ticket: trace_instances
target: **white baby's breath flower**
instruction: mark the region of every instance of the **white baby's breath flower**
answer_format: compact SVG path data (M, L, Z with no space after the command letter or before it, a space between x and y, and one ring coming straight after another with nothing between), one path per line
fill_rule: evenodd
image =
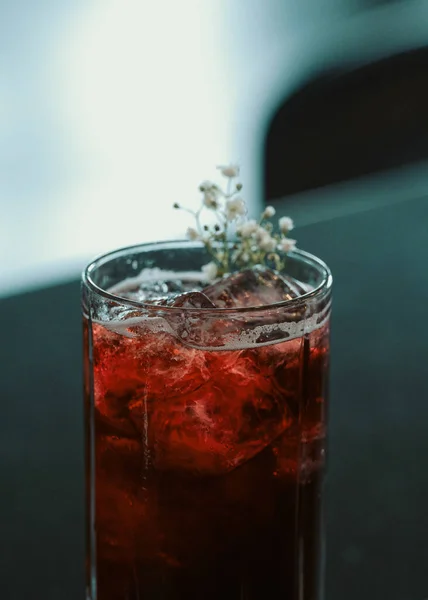
M272 206L267 206L264 211L263 214L264 217L269 218L273 217L275 215L276 211L274 207Z
M223 176L227 177L228 178L233 178L238 176L240 171L240 169L239 165L235 164L231 164L229 165L221 165L217 167L221 172Z
M284 252L288 252L294 250L296 246L296 240L288 238L284 238L279 242L278 247L278 249Z
M262 236L261 237L258 242L258 245L260 249L268 252L271 252L275 250L277 244L275 239L267 232Z
M266 236L269 236L270 238L270 233L261 225L257 225L257 227L254 233L255 233L255 238L258 242Z
M186 232L186 236L189 240L194 241L200 239L200 236L198 232L195 228L189 226Z
M286 217L281 217L278 222L280 230L282 233L286 233L294 228L294 224L293 220L289 217L284 216Z
M249 237L254 233L256 232L258 228L258 224L255 220L251 219L251 220L246 221L238 226L237 225L236 231L243 237Z
M215 211L218 207L218 193L214 190L208 190L204 192L203 201L204 206L210 209L214 209Z
M272 219L276 213L274 206L266 206L257 220L247 218L247 206L240 196L242 185L238 178L240 171L239 165L231 163L218 166L223 176L227 179L225 188L209 180L202 181L198 188L202 195L199 209L192 210L176 202L173 204L174 208L185 210L195 218L195 226L187 228L186 237L193 242L198 241L213 261L201 267L205 278L210 281L241 269L246 269L258 264L265 264L270 267L274 266L279 272L283 269L287 259L286 254L296 247L296 241L286 237L295 224L290 217L283 217L278 220L278 230L275 230L275 225ZM216 218L213 225L204 223L205 209L209 209Z
M203 180L199 186L199 190L203 192L204 192L213 188L213 187L217 187L215 183L209 180Z
M216 263L212 261L202 266L202 271L208 280L213 280L216 278L218 270Z
M203 191L203 205L208 208L216 210L218 207L218 200L220 191L217 185L209 180L205 180L200 184L199 188L202 193Z
M235 198L227 200L225 210L226 217L228 221L234 221L237 217L245 215L246 211L246 207L245 203L243 199L239 197L235 197Z

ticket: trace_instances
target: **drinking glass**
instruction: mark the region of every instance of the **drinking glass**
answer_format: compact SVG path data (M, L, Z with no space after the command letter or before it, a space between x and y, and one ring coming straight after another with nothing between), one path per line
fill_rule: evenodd
M120 249L95 260L84 270L82 288L85 361L85 407L87 507L87 600L268 600L273 599L318 600L322 597L323 534L322 516L326 429L326 390L329 356L329 326L332 278L328 267L319 259L298 249L288 254L283 276L298 285L301 296L260 306L220 308L178 302L176 306L137 299L141 272L155 273L158 279L153 286L157 295L185 284L191 287L209 257L196 242L164 242ZM248 298L248 285L245 273L233 293Z

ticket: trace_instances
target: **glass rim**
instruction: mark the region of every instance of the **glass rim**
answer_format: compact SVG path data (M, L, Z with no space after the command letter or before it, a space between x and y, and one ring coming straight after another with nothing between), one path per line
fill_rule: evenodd
M122 247L96 256L86 267L82 273L82 283L93 292L106 299L124 305L149 311L178 313L179 312L200 313L213 315L239 313L248 313L283 308L296 308L310 300L316 299L323 292L327 293L331 291L333 279L330 269L324 261L312 254L300 249L296 249L288 253L288 256L302 260L308 264L319 269L323 274L320 284L308 292L294 299L268 304L254 306L221 308L223 307L205 308L166 306L160 306L145 302L129 299L107 291L95 283L91 275L93 271L114 258L134 252L177 248L177 246L202 249L201 243L182 240L166 240L155 242L148 242Z

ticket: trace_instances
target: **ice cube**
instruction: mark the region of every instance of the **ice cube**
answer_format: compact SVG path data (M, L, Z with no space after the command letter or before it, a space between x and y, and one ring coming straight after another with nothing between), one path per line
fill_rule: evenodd
M159 307L164 306L178 308L184 310L166 312L162 313L162 318L167 322L169 327L180 340L186 344L191 345L205 345L207 331L207 321L203 314L197 311L188 311L185 309L215 309L216 307L206 295L198 291L186 292L164 301L156 302Z
M259 355L250 350L241 352L206 353L204 360L204 374L209 372L211 379L202 383L200 364L184 367L187 379L201 383L190 392L167 398L168 402L152 403L151 408L150 427L156 441L155 464L160 469L182 469L204 474L225 473L239 466L260 452L279 435L289 427L292 421L292 416L284 399L283 391L278 389L272 377L273 370L269 360L262 364L257 359ZM272 354L276 350L266 347L265 354Z
M164 305L179 294L186 292L192 292L197 290L201 290L204 284L201 281L201 273L192 271L176 273L172 271L166 271L156 268L148 268L142 270L137 276L127 278L112 286L108 290L109 292L134 301Z
M215 308L214 304L204 293L195 291L196 292L189 292L183 293L168 301L167 305L169 306L187 308Z
M303 288L291 278L283 276L268 268L261 266L256 267L232 274L203 289L203 293L219 308L246 307L272 304L294 299L306 292Z

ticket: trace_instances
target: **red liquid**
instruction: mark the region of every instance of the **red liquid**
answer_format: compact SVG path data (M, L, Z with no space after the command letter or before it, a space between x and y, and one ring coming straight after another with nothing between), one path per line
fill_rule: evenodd
M92 334L93 364L86 357L88 473L88 545L93 548L88 557L88 597L92 600L270 600L318 600L320 591L322 474L324 458L325 412L324 394L328 359L328 328L319 329L306 337L252 349L211 352L188 348L166 333L148 333L138 338L128 338L94 324ZM90 371L93 375L94 399L92 407L90 398ZM85 323L86 338L91 337Z

